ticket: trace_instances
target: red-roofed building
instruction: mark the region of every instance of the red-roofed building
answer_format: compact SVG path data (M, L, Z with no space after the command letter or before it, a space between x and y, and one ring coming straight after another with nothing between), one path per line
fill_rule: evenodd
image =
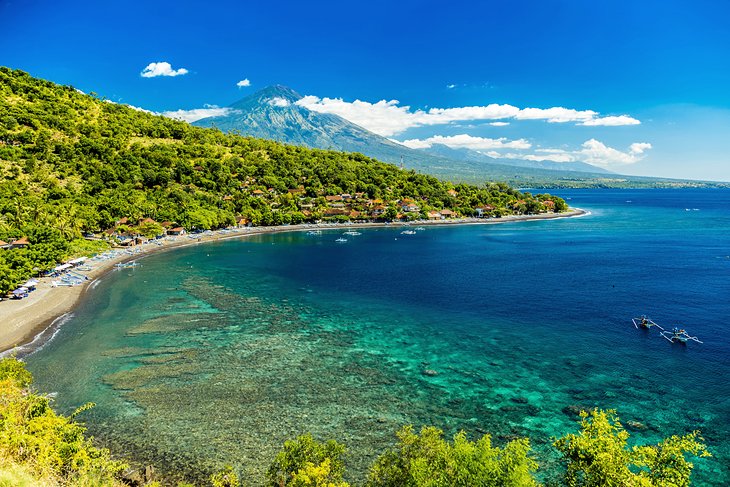
M185 235L186 233L185 229L182 227L176 227L168 230L166 231L167 235L176 236L181 235Z
M18 249L25 248L30 244L27 237L25 236L12 242L6 247L9 249Z

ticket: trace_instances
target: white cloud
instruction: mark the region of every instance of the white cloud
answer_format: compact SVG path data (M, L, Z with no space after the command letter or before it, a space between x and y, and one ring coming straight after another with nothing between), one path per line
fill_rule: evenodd
M619 116L609 116L596 118L585 121L579 125L592 126L616 126L633 125L637 125L641 123L640 121L634 118L627 115L621 115Z
M576 121L585 121L594 118L598 113L591 110L580 111L561 107L553 107L548 109L532 108L526 108L519 111L515 118L521 120L546 120L551 123L562 123Z
M159 63L152 62L141 72L141 76L148 78L163 76L173 77L186 74L188 73L188 70L184 68L177 69L177 70L172 69L171 63L165 62L157 62Z
M483 154L496 159L515 159L533 161L537 162L548 161L562 163L575 162L576 160L574 155L560 150L554 150L546 151L538 149L536 153L531 154L515 153L500 153L496 151L490 151Z
M445 87L448 89L452 89L456 87L456 84L449 84Z
M488 124L491 126L499 127L511 125L510 124L509 122L492 122Z
M647 150L652 148L652 145L649 143L634 143L632 144L631 144L629 149L632 154L642 154Z
M623 152L607 146L596 139L591 139L583 143L581 150L576 154L582 161L599 166L605 167L627 165L636 163L642 159L644 151L652 147L650 143L637 143L631 144L628 152Z
M206 105L205 108L200 108L188 110L164 111L160 114L166 117L185 121L189 123L205 118L217 116L223 116L234 112L233 109L226 107L219 107L212 105Z
M570 151L562 149L546 148L540 148L531 153L510 152L506 153L493 150L483 153L495 159L516 159L534 161L549 161L561 163L572 162L583 162L605 168L612 168L637 163L645 157L645 151L653 147L648 143L634 143L629 146L629 150L625 152L612 148L595 139L590 139L582 144L579 150Z
M381 100L375 103L358 100L347 102L340 98L321 98L309 95L299 100L297 104L316 112L336 114L373 132L388 137L398 134L415 127L448 124L456 122L483 120L497 120L504 124L506 119L525 120L544 120L550 123L560 123L575 122L582 125L598 125L611 126L636 124L641 122L626 115L617 116L599 117L599 113L592 110L576 110L562 107L540 108L520 108L506 104L491 104L484 106L472 106L448 108L433 108L426 110L411 110L411 106L401 106L398 100Z
M510 140L503 138L496 139L471 136L467 134L458 134L460 135L448 136L437 135L426 139L414 139L406 140L400 143L410 148L417 149L429 148L436 144L446 145L446 146L457 149L464 148L474 150L503 149L528 149L532 146L526 139Z
M267 103L271 106L276 107L286 107L290 105L290 103L287 99L280 97L275 97L268 100L267 99Z
M247 78L245 78L237 83L236 86L240 88L243 87L247 87L251 86L251 83L249 79Z

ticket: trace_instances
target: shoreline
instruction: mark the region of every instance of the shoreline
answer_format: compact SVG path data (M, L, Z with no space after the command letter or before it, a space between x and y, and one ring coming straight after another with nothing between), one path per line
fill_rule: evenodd
M16 354L20 356L28 355L40 348L55 335L62 325L72 317L73 310L86 292L91 289L109 272L115 270L115 264L133 261L158 252L205 243L265 234L317 230L332 230L358 228L386 228L392 226L438 226L476 224L483 225L513 222L560 219L588 215L586 210L575 208L563 213L549 213L534 215L516 215L490 219L466 218L452 220L420 221L406 223L350 223L285 225L269 227L253 227L226 229L175 237L166 237L159 241L152 241L133 248L124 250L114 249L88 261L94 266L88 271L74 270L76 274L86 275L86 279L82 285L54 287L50 284L55 278L47 277L40 278L37 289L21 300L5 300L0 303L0 357Z

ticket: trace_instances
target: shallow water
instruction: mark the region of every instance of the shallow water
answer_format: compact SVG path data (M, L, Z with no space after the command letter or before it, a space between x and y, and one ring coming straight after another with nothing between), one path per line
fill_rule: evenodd
M204 245L151 256L136 268L112 272L102 280L48 345L27 359L41 390L58 391L57 405L66 412L90 400L99 405L84 417L93 435L120 451L136 451L139 459L186 478L230 462L258 479L285 440L305 432L343 442L350 448L349 470L359 478L380 450L392 443L394 431L404 424L433 424L451 433L463 428L473 435L489 432L499 441L529 435L546 474L556 469L550 439L576 430L575 407L615 408L623 420L640 422L647 428L632 432L632 439L643 442L700 429L715 458L697 460L696 485L727 485L730 481L730 387L727 382L729 341L725 321L730 311L730 192L717 190L565 191L571 205L591 210L591 216L561 220L429 228L414 235L401 235L401 227L369 229L343 243L334 242L341 232L275 234ZM680 323L705 343L674 346L654 332L637 331L629 318L645 313L665 327Z

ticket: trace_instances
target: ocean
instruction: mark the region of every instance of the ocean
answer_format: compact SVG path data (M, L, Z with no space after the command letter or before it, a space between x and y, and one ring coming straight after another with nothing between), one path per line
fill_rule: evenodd
M333 438L347 445L350 480L361 479L378 453L394 443L396 430L405 424L439 426L450 436L462 428L473 438L489 432L498 445L519 436L529 436L544 479L559 471L559 460L551 445L554 438L579 430L574 412L582 408L615 409L623 422L630 424L631 444L654 443L667 436L699 430L714 457L695 461L694 485L730 485L730 333L730 190L685 189L681 190L556 190L571 205L591 212L584 217L499 224L428 227L408 236L399 225L365 230L337 242L347 228L318 235L290 232L201 245L148 256L138 267L111 272L92 289L52 341L26 359L40 390L56 393L56 407L67 413L89 400L98 404L81 418L99 442L181 478L196 479L227 463L258 481L284 441L308 431L320 439ZM704 343L672 344L655 330L636 330L630 319L645 314L667 329L679 325Z

